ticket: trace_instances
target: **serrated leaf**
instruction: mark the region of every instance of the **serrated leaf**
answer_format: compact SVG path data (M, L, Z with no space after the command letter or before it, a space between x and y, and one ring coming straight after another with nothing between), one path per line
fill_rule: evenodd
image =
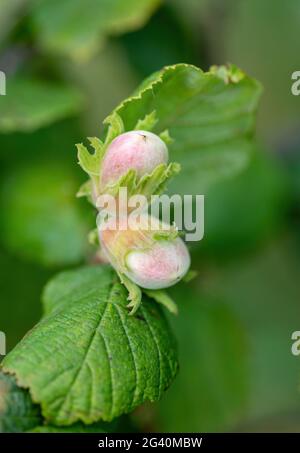
M117 196L121 188L127 187L127 196L129 197L136 194L145 196L149 202L152 195L159 195L164 191L169 180L180 172L180 164L173 162L168 165L166 164L160 164L153 170L151 174L147 174L143 176L138 180L136 170L130 169L127 173L120 177L116 183L107 185L102 189L102 193L107 195L108 194L112 196Z
M153 171L150 175L144 175L139 181L134 189L134 193L137 193L146 196L148 199L152 195L157 195L161 194L164 190L168 181L180 172L180 164L173 162L168 165L164 164L158 165Z
M252 148L252 136L254 131L255 115L261 91L260 85L234 66L215 68L206 73L198 68L185 64L179 64L174 66L167 67L146 79L130 98L121 103L114 111L122 118L126 132L133 129L139 120L155 110L158 120L152 132L159 134L168 129L174 141L169 147L171 160L177 160L182 166L182 172L171 187L176 193L195 194L200 193L209 184L237 173L247 165Z
M102 193L107 194L114 196L117 196L119 192L120 188L125 187L127 188L128 192L130 195L134 193L136 186L136 181L137 177L136 170L132 169L131 168L128 172L121 176L118 181L112 184L108 184L102 189Z
M103 156L104 151L104 147L101 141L95 137L93 138L89 138L89 140L92 145L94 149L94 153L90 153L86 147L81 143L76 145L78 153L77 154L79 163L83 170L92 177L99 176L100 172L101 161Z
M125 274L118 272L118 275L122 284L124 285L128 292L128 297L126 298L130 301L126 308L131 308L130 315L134 315L140 306L142 299L142 293L141 288L128 278Z
M168 145L172 144L174 140L172 138L170 135L168 130L166 130L164 131L159 134L160 138L164 141L166 145Z
M105 433L108 431L105 431L102 427L97 424L88 425L80 424L75 424L75 425L63 427L60 427L52 425L38 426L28 432L32 433Z
M32 131L53 122L75 114L81 109L82 103L82 99L77 91L67 86L47 82L32 78L19 77L8 79L6 88L7 94L0 97L0 131L5 133L17 131Z
M127 307L127 292L112 269L108 266L88 267L63 273L54 278L46 288L44 296L45 316L3 360L4 370L15 373L20 385L29 388L34 401L41 403L43 414L50 423L61 425L68 425L80 421L91 423L101 420L109 421L120 415L131 411L146 400L154 401L160 398L163 392L172 382L176 374L178 365L174 339L159 306L145 297L138 316L129 316Z
M50 425L46 425L48 424L37 426L30 430L29 432L36 433L110 433L115 432L120 430L119 425L119 419L111 423L100 422L89 425L85 425L82 423L76 423L70 426L63 426L65 427Z
M245 74L239 69L239 68L234 65L226 66L223 65L219 66L213 66L210 68L210 72L218 77L222 80L223 80L225 84L233 83L237 83L244 79Z
M117 35L129 30L133 30L142 26L159 4L160 0L118 0L85 0L85 3L80 0L33 0L31 10L32 20L40 45L47 50L56 53L67 55L78 60L85 60L94 55L99 48L104 39L109 35Z
M40 423L42 420L39 407L33 404L28 391L17 386L15 378L0 371L0 433L10 433L23 432L33 428Z

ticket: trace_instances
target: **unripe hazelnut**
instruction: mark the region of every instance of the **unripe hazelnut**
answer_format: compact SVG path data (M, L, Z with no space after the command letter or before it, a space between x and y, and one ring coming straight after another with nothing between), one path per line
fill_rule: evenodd
M137 229L123 228L127 219L122 219L118 221L117 228L113 228L114 220L112 218L110 226L108 222L106 229L99 231L99 237L102 248L112 265L120 272L124 274L131 280L139 286L146 289L161 289L169 287L175 284L185 275L189 268L190 264L190 256L187 247L181 238L160 234L167 231L161 228L163 224L157 219L154 219L146 214L141 216L141 226ZM152 224L150 229L151 220L152 218Z
M102 162L101 175L101 186L114 183L123 175L127 173L131 169L136 170L138 178L146 174L150 174L158 165L168 162L168 150L166 145L160 137L149 131L138 130L124 133L115 138L108 147Z
M172 240L157 240L150 249L142 250L133 250L127 254L126 263L128 270L126 274L133 282L145 289L160 289L167 288L179 282L189 269L190 263L190 257L185 243L178 237Z

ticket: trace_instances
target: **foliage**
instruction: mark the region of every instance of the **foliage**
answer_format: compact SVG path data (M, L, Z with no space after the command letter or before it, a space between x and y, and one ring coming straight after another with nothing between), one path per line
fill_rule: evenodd
M167 129L174 142L169 145L171 159L179 162L182 166L182 171L174 183L177 192L187 194L194 194L213 182L238 172L247 165L252 150L251 139L254 129L255 113L261 89L258 83L233 66L228 67L212 68L207 74L195 67L188 65L181 64L174 66L168 67L154 74L144 81L131 97L121 103L114 112L121 116L126 131L134 128L138 120L150 114L154 111L158 120L152 130L158 134Z
M122 0L86 0L84 3L79 0L47 0L37 1L33 0L31 10L33 27L42 47L51 52L58 52L79 59L87 59L93 55L107 35L116 35L132 29L140 27L160 2L160 0L129 0L125 2Z
M121 0L0 0L0 67L7 75L7 96L0 96L0 208L1 330L6 333L9 353L1 365L16 375L0 373L0 432L119 432L128 428L144 431L214 431L294 429L299 412L298 361L290 352L290 338L299 317L299 131L295 120L300 100L290 94L290 77L299 53L297 42L299 7L297 0L285 4L277 0L243 2L195 0ZM178 305L178 316L168 318L150 294L143 294L143 304L134 317L128 317L127 293L109 267L97 265L86 235L93 226L93 211L84 200L75 199L76 188L83 182L73 146L85 136L98 136L102 141L119 133L118 119L126 131L141 125L159 134L168 129L173 142L168 144L171 160L181 163L182 172L168 184L169 192L205 194L205 239L190 247L197 276L191 284L176 286L170 293ZM42 313L38 294L55 269L80 264L90 264L52 278L44 291L44 317L30 330ZM262 87L253 77L263 82L265 90L258 118L259 137L267 140L267 146L256 141L254 124ZM247 72L230 65L209 68L227 61L236 63ZM180 373L163 399L158 401L177 374L179 360ZM163 293L161 301L167 306L172 300ZM179 359L173 333L179 342ZM135 411L125 418L118 415ZM142 404L149 399L156 404Z
M23 432L32 428L41 422L41 418L39 408L37 405L33 405L28 391L24 390L17 386L14 377L5 374L1 372L0 375L0 433L11 432Z
M34 401L41 404L44 417L52 423L59 425L69 425L80 420L88 424L102 419L108 421L122 414L131 411L134 407L148 399L152 401L159 399L176 375L177 367L176 349L172 335L158 306L145 297L139 316L129 317L126 305L127 292L120 283L115 273L108 267L87 267L61 274L48 285L44 294L44 316L40 322L3 361L3 369L16 374L20 385L29 388Z
M0 132L27 131L31 131L68 116L76 114L81 109L82 100L78 92L70 87L51 83L42 82L33 78L27 78L15 77L9 81L9 95L2 97L0 105Z

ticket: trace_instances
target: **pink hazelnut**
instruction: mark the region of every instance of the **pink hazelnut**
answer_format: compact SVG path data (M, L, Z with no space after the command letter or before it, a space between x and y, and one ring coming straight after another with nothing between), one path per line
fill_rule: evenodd
M169 287L179 282L189 269L190 263L190 256L186 246L182 239L178 237L172 240L157 240L151 249L141 250L133 250L127 254L126 261L128 271L124 273L135 283L145 289L161 289Z
M158 234L162 232L162 223L155 219L153 223L150 222L151 217L146 214L142 216L141 226L137 229L124 229L126 218L122 219L117 222L116 229L114 219L111 220L111 224L108 223L106 229L99 231L99 237L102 249L113 266L120 272L124 274L131 280L139 286L146 289L161 289L169 287L177 283L188 271L190 264L190 256L187 247L181 238L177 237L169 237Z
M151 173L157 166L168 161L168 150L166 144L154 133L147 131L138 130L124 133L115 138L108 147L102 162L101 175L101 186L114 183L123 175L127 173L130 169L136 170L138 177Z

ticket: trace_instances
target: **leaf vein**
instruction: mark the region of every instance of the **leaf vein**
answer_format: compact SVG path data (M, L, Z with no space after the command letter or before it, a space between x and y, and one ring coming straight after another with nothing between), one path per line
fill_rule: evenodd
M142 312L144 316L146 323L147 326L155 343L158 355L159 367L159 373L158 380L159 384L158 391L158 397L159 399L161 395L162 375L162 358L158 340L157 339L153 329L152 328L148 320L148 316L145 310L141 307Z
M119 307L116 305L114 305L115 308L121 323L126 338L128 343L132 358L134 368L135 372L135 388L130 405L132 407L134 404L138 387L138 374L136 360L135 356L128 332L125 326L125 324L119 310Z
M112 282L112 283L108 292L108 297L104 310L99 316L98 327L97 326L92 334L85 353L81 366L80 365L75 373L71 383L69 389L65 398L62 402L58 411L57 416L58 417L59 417L68 398L70 398L70 397L72 390L76 383L84 367L86 362L94 340L96 338L96 334L99 333L103 339L107 351L107 346L102 334L99 328L103 319L108 306L110 302L111 296L114 288L115 282Z

